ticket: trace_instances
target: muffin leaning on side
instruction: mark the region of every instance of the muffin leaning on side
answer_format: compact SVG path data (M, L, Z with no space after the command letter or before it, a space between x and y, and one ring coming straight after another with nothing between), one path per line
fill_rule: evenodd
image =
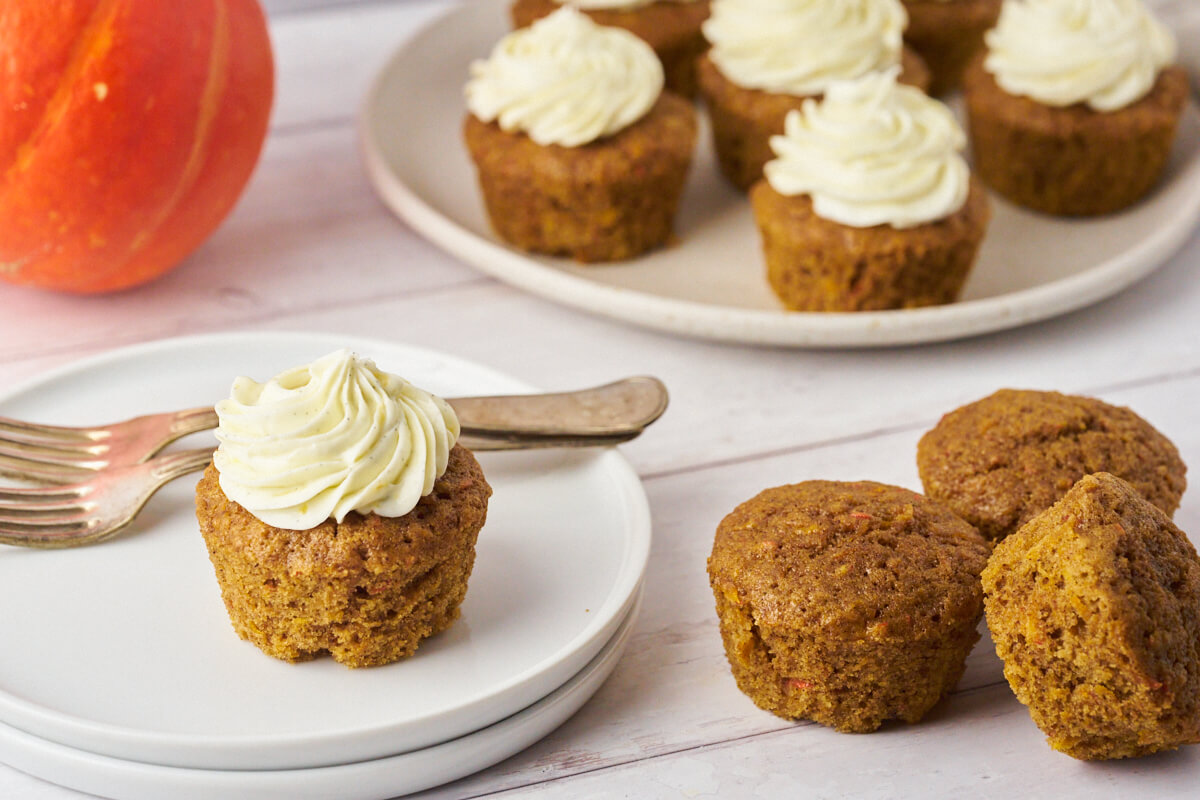
M700 27L709 14L709 0L516 0L510 8L514 27L525 27L557 10L561 5L571 5L581 10L598 24L626 29L648 43L655 52L664 68L666 88L686 98L695 95L695 60L708 47Z
M894 71L831 85L822 101L806 100L802 111L789 113L784 135L770 139L778 158L765 165L765 177L752 188L750 198L760 234L771 288L788 309L808 311L851 311L907 308L953 302L958 296L974 262L991 216L987 197L959 152L966 140L948 108L912 87L896 85Z
M1200 742L1200 561L1192 544L1162 511L1142 498L1130 485L1106 472L1084 477L1058 501L997 546L983 574L987 620L1009 683L1054 748L1079 759L1106 759L1138 756Z
M1055 502L1085 474L1107 471L1130 483L1149 501L1170 515L1177 509L1186 485L1186 467L1173 443L1129 408L1114 406L1093 398L1039 391L1004 389L948 413L918 442L917 465L926 494L948 506L992 540L1001 540Z
M982 48L984 34L996 23L1003 0L902 0L909 17L909 23L904 34L905 41L921 56L931 72L929 94L939 96L959 87L965 67Z
M920 57L901 41L907 17L898 0L714 0L712 15L703 27L712 47L697 63L698 86L712 122L713 142L722 174L736 187L745 191L762 176L763 165L772 157L768 139L784 132L784 120L790 111L800 109L806 98L819 98L833 82L856 79L873 72L900 67L900 81L924 89L929 85L929 72Z
M662 67L648 45L625 30L598 26L569 6L503 38L487 61L475 62L466 91L469 111L464 124L465 143L475 164L491 225L501 238L520 249L592 262L628 259L668 242L691 160L698 125L690 102L663 90Z
M263 385L242 377L234 385L231 398L218 404L220 446L197 488L197 517L234 630L269 655L288 661L308 660L324 652L350 667L376 666L412 655L422 640L448 627L457 618L474 562L476 538L485 521L491 491L472 453L454 442L459 428L452 410L442 401L342 350L306 366L289 370Z
M962 673L966 656L979 636L977 626L983 610L979 576L989 554L986 543L970 526L941 506L905 489L869 482L810 481L768 489L737 507L718 526L708 567L725 652L738 687L762 708L789 719L806 718L845 732L870 732L890 718L916 722L953 687Z
M1097 215L1115 212L1134 204L1151 190L1163 173L1188 92L1187 76L1179 66L1171 66L1177 48L1169 31L1150 16L1139 0L1006 0L996 27L986 35L987 50L969 66L963 84L976 170L985 182L1008 200L1034 210L1056 215Z

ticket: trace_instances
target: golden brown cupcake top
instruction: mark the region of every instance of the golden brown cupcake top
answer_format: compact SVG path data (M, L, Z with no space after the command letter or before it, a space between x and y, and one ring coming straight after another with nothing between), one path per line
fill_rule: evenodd
M981 593L977 579L988 555L988 545L971 526L941 506L910 490L873 482L809 481L768 489L734 509L719 525L708 567L714 587L752 605L761 623L820 629L845 638L923 638L981 612Z
M1177 507L1186 485L1186 468L1172 442L1132 411L1092 398L1042 391L1005 389L948 413L918 442L917 465L926 494L950 507L990 539L1002 539L1058 499L1078 480L1088 474L1105 471L1127 480L1150 501L1171 515Z

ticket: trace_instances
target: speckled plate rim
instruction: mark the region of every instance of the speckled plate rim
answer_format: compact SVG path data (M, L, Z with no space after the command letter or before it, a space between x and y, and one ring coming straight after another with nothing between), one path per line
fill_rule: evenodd
M115 725L28 699L19 688L0 684L0 723L61 745L115 758L174 767L209 769L300 769L362 761L425 748L488 726L541 699L579 671L610 639L633 604L648 561L651 533L649 505L637 474L615 448L598 451L557 451L588 478L587 490L605 498L623 519L623 530L609 531L603 547L614 548L612 584L568 640L550 644L544 658L489 684L466 686L442 707L424 714L367 726L323 727L315 722L309 731L268 735L208 735L164 731L145 725ZM177 359L181 369L188 369L188 353L230 353L247 348L273 354L293 365L340 347L348 347L384 363L413 358L453 376L466 373L482 393L518 393L535 390L527 384L467 360L417 346L330 333L232 332L161 340L107 352L52 370L0 395L0 414L12 415L13 403L46 393L47 387L68 385L75 377L125 363L130 368L148 360ZM238 647L265 664L296 667L268 658L237 638L222 618L222 646ZM135 534L90 550L111 553L117 544L142 552L156 537ZM76 668L58 665L71 680L103 683L83 662ZM481 565L478 558L464 610L482 599L477 588ZM21 642L0 624L6 639L6 657L11 660ZM41 552L15 550L48 559L56 553L87 554L89 549ZM324 658L318 661L354 680L355 673ZM182 480L162 491L192 494ZM140 405L150 401L140 397L128 415L153 411ZM221 607L215 584L206 602ZM170 375L149 375L147 382L169 380ZM83 419L41 419L78 425ZM396 665L366 671L379 676ZM579 567L594 572L596 564Z
M508 0L474 0L448 11L401 45L376 78L367 95L359 116L359 137L368 176L385 205L434 244L485 273L535 295L627 323L691 337L752 344L807 348L874 347L945 341L1007 329L1062 315L1108 298L1158 269L1186 242L1200 216L1200 114L1190 100L1175 147L1185 155L1172 166L1155 192L1164 210L1120 251L1073 275L1007 293L935 307L897 311L842 313L789 312L782 309L752 309L723 305L720 296L703 303L606 284L602 266L582 275L563 271L503 245L490 234L482 235L466 225L461 209L445 214L412 186L404 164L388 161L384 138L403 134L381 129L381 110L406 100L403 90L438 70L452 69L465 81L470 57L483 57L505 30L499 22ZM446 131L446 148L461 148L458 130ZM461 104L458 97L433 101ZM411 114L414 125L426 114ZM444 157L426 152L427 160Z

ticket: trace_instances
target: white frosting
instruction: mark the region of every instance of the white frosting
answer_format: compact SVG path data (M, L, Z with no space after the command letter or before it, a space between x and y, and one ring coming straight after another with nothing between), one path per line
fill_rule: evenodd
M907 228L943 218L961 209L968 195L970 171L961 153L967 139L948 107L913 87L896 84L896 69L830 85L822 101L807 99L800 111L791 111L785 121L785 135L772 137L770 144L777 156L764 167L765 178L776 191L785 195L810 194L816 215L846 225L862 228L886 223L895 228Z
M1000 87L1010 94L1029 97L1044 104L1061 107L1083 102L1096 111L1113 111L1137 101L1150 91L1162 67L1175 61L1176 41L1168 29L1152 17L1139 0L1005 0L996 27L984 36L989 50L984 65Z
M658 2L690 3L698 0L554 0L559 4L572 6L579 9L594 10L620 9L625 10L638 8Z
M648 44L626 30L596 25L584 14L567 5L529 27L509 33L499 42L487 60L474 62L465 92L469 111L484 122L497 121L504 131L520 130L540 145L579 146L616 133L642 118L658 99L664 85L663 67Z
M899 64L907 12L898 0L714 0L710 18L704 23L703 32L712 46L709 56L725 77L741 87L802 96L822 94L833 81L851 79Z
M339 522L351 511L397 518L412 510L446 468L449 453L459 434L459 421L448 404L399 377L381 371L371 362L342 349L301 367L289 369L263 384L242 376L234 381L229 398L217 404L219 446L214 456L223 493L259 519L277 528L307 530L331 518Z

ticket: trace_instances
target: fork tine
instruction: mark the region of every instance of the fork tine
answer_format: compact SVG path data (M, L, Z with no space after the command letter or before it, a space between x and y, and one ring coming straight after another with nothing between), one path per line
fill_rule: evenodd
M103 462L101 455L108 449L108 445L92 442L67 445L68 446L37 444L0 438L0 455L34 461L57 464L87 464L93 462Z
M47 425L4 417L0 417L0 433L6 438L43 442L48 439L66 442L84 442L107 438L108 432L102 428Z
M96 489L90 483L69 486L28 488L18 487L0 487L0 544L42 548L60 548L91 543L109 537L125 527L129 522L106 523L102 514L98 513L95 503L86 498Z
M38 499L34 500L26 499L15 503L0 500L0 523L30 523L39 522L45 524L72 519L92 514L96 504L82 501L77 497L66 498Z
M0 544L14 545L47 549L74 546L93 542L112 535L126 525L120 525L108 530L102 529L99 518L50 523L0 522Z
M90 513L95 505L87 499L94 489L86 483L72 486L27 488L17 487L0 487L0 523L29 523L35 520L46 523L68 519L62 512L77 512L76 516ZM50 513L59 515L49 518Z
M75 464L51 463L10 456L0 453L0 475L14 478L42 483L59 484L73 483L85 479L104 466L106 462L93 462L97 466L89 466L82 462Z

